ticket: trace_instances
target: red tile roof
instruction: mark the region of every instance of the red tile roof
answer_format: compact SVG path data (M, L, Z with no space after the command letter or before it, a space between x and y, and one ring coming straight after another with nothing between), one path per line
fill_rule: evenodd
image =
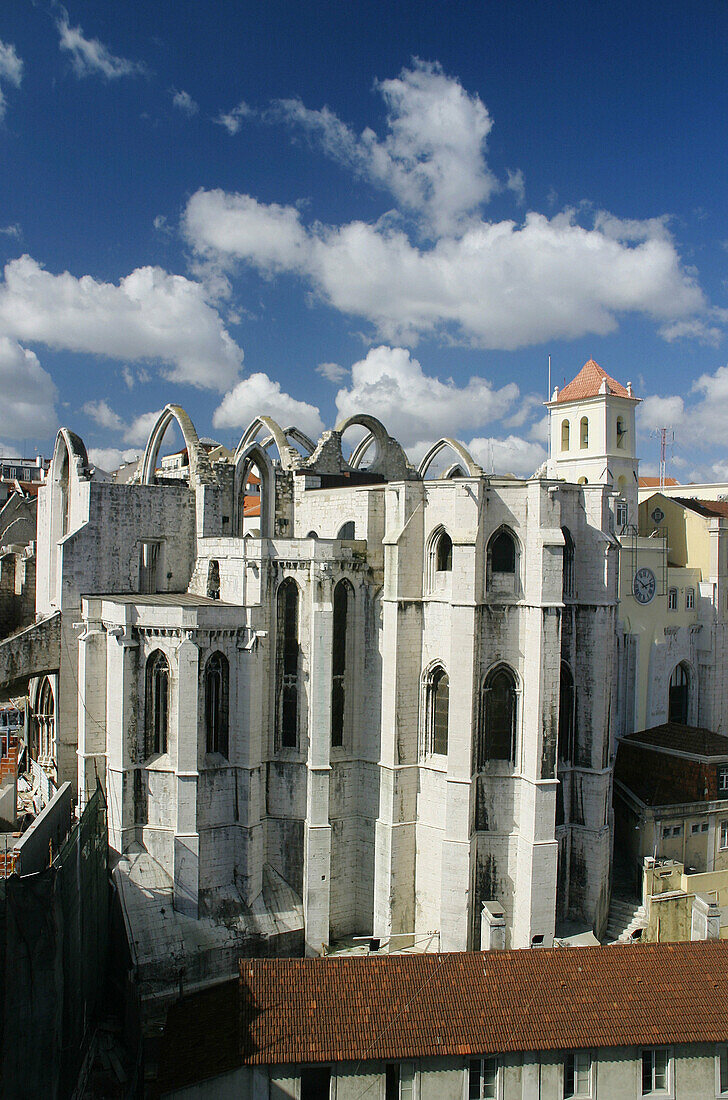
M715 517L728 517L728 501L712 500L706 500L697 498L679 497L670 498L682 506L687 508L706 518Z
M606 380L607 393L620 397L633 398L625 387L608 375L594 360L590 359L584 365L576 377L560 391L557 397L557 403L574 401L597 396L601 391L602 383Z
M660 488L660 478L655 476L639 476L639 488ZM664 485L673 486L680 484L675 478L669 477L665 477L664 481Z
M340 1062L632 1045L724 1042L728 1033L728 941L468 953L339 957L316 959L242 959L236 1000L233 982L182 999L170 1008L160 1054L160 1091L179 1088L239 1065Z

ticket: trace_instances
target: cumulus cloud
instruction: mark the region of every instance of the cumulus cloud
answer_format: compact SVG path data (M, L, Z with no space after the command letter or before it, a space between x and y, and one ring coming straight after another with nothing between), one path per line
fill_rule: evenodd
M171 89L172 101L174 106L190 117L192 117L199 112L199 106L189 93L183 90L179 90Z
M250 107L242 100L236 107L232 108L230 112L220 114L214 119L215 123L224 127L230 135L235 135L241 128L243 119L249 116L253 113Z
M317 407L296 399L281 390L281 385L262 372L256 372L237 384L225 397L213 416L213 425L217 428L245 428L257 415L268 414L284 428L294 425L315 439L322 433L324 425Z
M728 421L728 365L721 365L712 373L704 373L693 384L687 395L648 395L636 410L641 429L655 431L663 426L674 430L676 444L689 443L691 447L707 449L718 447L724 450L726 435L725 426ZM698 478L712 480L718 477L719 464L703 465L692 473Z
M133 461L140 457L141 451L133 448L125 449L107 447L105 448L88 448L88 454L90 462L104 471L111 472L117 469L123 464Z
M685 408L683 398L678 395L668 396L648 395L637 408L637 417L641 429L649 431L653 431L665 426L678 427L682 425L685 415Z
M4 282L0 282L0 332L22 341L44 344L48 347L135 361L162 361L165 376L175 381L224 391L237 379L244 354L228 334L218 313L208 304L202 284L154 267L139 268L115 284L99 282L90 276L52 275L27 254L6 264Z
M71 27L67 11L63 10L56 24L59 35L60 49L69 54L74 73L80 78L99 74L110 81L125 76L141 75L147 71L143 64L113 55L106 46L97 39L85 38L81 26Z
M317 372L328 381L337 384L341 382L349 373L348 369L336 363L330 362L322 362L315 368Z
M546 461L548 451L538 443L512 434L504 438L475 437L467 445L475 460L482 466L486 473L504 474L513 473L519 476L528 477Z
M189 199L183 220L184 232L200 257L220 263L246 262L268 277L288 271L307 281L324 301L340 312L369 320L379 338L392 343L414 344L421 336L441 335L478 348L515 349L554 339L572 339L589 333L605 335L615 330L621 315L635 312L666 323L693 317L706 310L705 299L693 275L685 270L672 240L659 231L639 241L615 239L594 225L580 225L573 210L550 218L530 212L521 225L510 221L472 224L460 237L442 237L428 250L414 246L404 232L390 226L353 222L337 227L315 224L306 228L296 207L260 203L252 196L200 190Z
M524 175L521 169L512 170L507 168L507 173L506 188L514 194L517 202L522 206L525 202L525 182Z
M491 420L500 418L512 405L518 396L518 387L511 383L496 391L485 378L472 377L465 386L459 387L451 380L444 381L424 374L420 364L406 348L381 346L370 350L366 357L352 366L350 387L339 390L335 399L340 419L362 410L379 418L393 435L406 447L412 447L424 440L434 440L444 435L457 437L467 430L477 428Z
M55 403L57 393L56 388L50 376L41 366L35 354L8 337L0 335L0 436L16 439L37 438L53 432L58 424Z
M108 404L106 400L101 400L85 402L81 410L92 419L100 426L109 430L118 431L124 427L122 419Z
M396 78L380 81L375 86L386 103L387 136L380 139L370 127L358 135L327 108L311 111L299 99L279 100L273 110L315 138L328 155L352 168L374 184L391 192L401 208L415 214L427 232L435 236L456 231L499 186L485 160L485 143L493 123L479 96L467 94L459 80L446 75L439 64L416 60Z
M20 86L23 74L23 61L18 55L13 44L5 43L0 39L0 121L5 117L7 104L2 84L6 82L16 87Z
M21 227L19 223L14 223L0 228L0 235L17 240L21 238L22 232Z
M163 410L159 409L141 414L134 419L131 424L124 426L124 442L140 447L145 447L151 432ZM169 443L173 437L170 429L165 436L165 442Z

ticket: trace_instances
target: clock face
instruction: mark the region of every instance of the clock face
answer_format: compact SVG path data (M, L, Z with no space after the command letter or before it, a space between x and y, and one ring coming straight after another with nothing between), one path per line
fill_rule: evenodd
M653 598L656 592L656 580L655 575L652 570L646 567L642 567L635 573L633 581L633 594L638 603L643 604L649 603Z

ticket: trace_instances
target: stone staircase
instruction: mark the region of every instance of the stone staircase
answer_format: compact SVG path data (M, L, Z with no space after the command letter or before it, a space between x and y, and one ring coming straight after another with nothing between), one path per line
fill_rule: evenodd
M631 943L636 937L632 934L646 926L646 914L645 907L633 899L622 897L613 893L608 918L604 942L610 944L618 943L623 944Z

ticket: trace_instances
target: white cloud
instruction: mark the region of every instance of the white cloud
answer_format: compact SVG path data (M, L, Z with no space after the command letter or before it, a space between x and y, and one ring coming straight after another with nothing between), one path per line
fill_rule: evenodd
M719 367L711 374L705 373L695 380L688 395L648 395L637 409L639 425L643 430L656 431L663 426L674 430L676 446L688 445L691 449L698 448L706 450L717 447L724 453L728 418L728 364ZM722 456L717 465L703 465L696 469L691 476L711 480L718 478L720 465L723 461Z
M163 410L148 411L136 417L131 424L125 427L124 434L124 442L141 447L145 447L151 432ZM168 445L173 437L170 430L165 434L165 441Z
M719 344L723 336L723 332L717 325L713 325L701 318L690 318L667 323L661 327L660 333L664 339L670 342L677 339L694 339L704 344L715 346Z
M518 203L521 205L525 204L525 182L524 175L521 169L512 170L507 168L507 175L506 188L514 194Z
M129 390L133 389L136 383L144 384L151 381L151 374L143 367L137 366L134 370L126 364L122 370L122 377L126 385Z
M5 265L5 282L0 284L0 332L30 343L36 342L55 348L134 361L158 360L165 364L164 375L172 380L206 388L225 390L237 379L244 354L228 334L218 313L208 304L202 284L150 267L137 269L116 284L98 282L90 276L75 277L67 272L57 276L47 272L27 254Z
M243 101L242 101L228 113L221 113L218 117L214 119L214 122L225 127L230 135L235 135L241 128L243 119L249 116L253 113L250 107Z
M685 410L683 398L677 395L670 396L650 395L644 399L637 409L637 415L640 428L649 431L653 431L663 427L681 427L685 416Z
M100 426L112 431L120 431L124 426L122 419L115 411L111 409L106 400L103 399L95 401L90 401L85 403L82 408L83 412L90 417Z
M317 372L328 381L337 384L341 382L349 373L348 369L336 363L330 362L322 362L315 368Z
M22 234L21 226L18 222L13 224L9 224L4 227L0 227L0 235L19 240Z
M492 472L498 474L513 473L519 476L531 476L543 463L547 457L546 449L538 443L514 435L510 435L503 439L474 437L467 446L474 458L483 468L488 473Z
M326 153L392 193L401 207L420 217L423 228L436 236L458 230L499 186L485 161L485 143L493 122L479 96L468 94L458 80L445 74L440 65L414 60L410 68L403 69L398 78L378 82L376 86L387 106L387 134L382 140L368 127L359 136L327 108L312 111L297 99L278 101L273 110L317 139Z
M294 398L281 390L280 384L264 373L258 372L239 382L225 397L213 416L213 425L217 428L244 428L258 415L268 414L284 428L294 425L316 440L323 430L323 423L317 407Z
M121 449L113 447L109 448L89 448L88 456L91 463L106 472L111 472L117 469L123 464L136 460L142 454L137 448Z
M49 374L42 369L36 355L31 351L20 346L16 341L0 335L0 436L21 439L29 438L36 439L54 431L57 425L55 402L57 394L56 388Z
M60 39L59 44L61 50L69 54L74 72L80 78L98 74L110 80L126 76L140 75L147 71L144 65L112 54L106 46L97 39L89 39L84 36L82 28L70 26L67 12L64 9L56 24Z
M463 387L424 374L419 362L405 348L381 346L370 350L366 357L353 365L350 388L338 390L336 404L340 419L357 412L366 412L380 419L395 438L406 448L426 439L435 439L441 436L461 436L464 430L477 428L491 420L501 418L518 397L518 387L513 382L495 391L486 379L474 377Z
M13 44L5 43L0 40L0 82L7 82L16 87L20 86L22 79L24 66L22 60L18 55ZM0 87L0 121L4 118L6 110L6 101L4 92Z
M199 112L199 106L189 93L183 90L179 90L171 89L172 101L174 106L190 117L192 117Z
M472 224L459 238L443 237L427 250L414 246L404 232L387 226L353 222L337 227L303 226L299 210L291 206L266 205L247 195L200 190L189 200L183 221L184 232L200 256L219 263L246 261L266 276L289 271L308 281L324 301L342 313L371 321L378 337L392 343L415 343L421 336L443 335L471 346L510 350L554 339L572 339L589 333L605 335L615 330L621 314L638 313L664 323L693 318L706 310L705 299L693 275L683 268L673 242L659 231L636 243L605 234L599 228L579 225L573 211L550 218L530 212L521 225L511 221Z

